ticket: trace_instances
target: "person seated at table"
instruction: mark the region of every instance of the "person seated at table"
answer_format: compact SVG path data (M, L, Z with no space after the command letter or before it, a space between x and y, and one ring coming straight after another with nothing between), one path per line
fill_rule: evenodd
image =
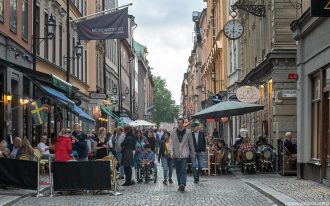
M0 157L5 158L10 158L10 150L8 149L8 145L6 141L4 140L3 139L0 143Z
M50 147L46 145L47 141L47 137L46 136L42 136L40 140L40 143L38 144L38 148L41 152L42 158L46 158L47 159L50 154Z
M249 137L245 137L242 144L240 145L239 150L241 156L243 156L246 152L251 151L255 151L256 149L255 147L251 142Z
M27 139L23 139L21 145L21 146L17 152L16 159L28 160L32 161L36 161L36 157L34 153L34 151L32 147Z
M13 142L13 144L8 145L9 151L10 149L11 155L10 153L11 158L16 159L18 150L20 149L21 145L21 139L20 137L16 137Z

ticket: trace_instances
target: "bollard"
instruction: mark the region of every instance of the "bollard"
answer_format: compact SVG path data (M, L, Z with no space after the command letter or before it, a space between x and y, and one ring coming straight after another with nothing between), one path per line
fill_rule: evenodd
M53 183L52 172L52 168L51 166L52 162L52 158L53 157L49 156L48 161L49 178L50 190L50 197L53 197L54 196L53 191Z
M38 164L37 169L38 167L37 176L37 192L36 197L42 197L43 196L40 192L40 158L37 158L37 162Z

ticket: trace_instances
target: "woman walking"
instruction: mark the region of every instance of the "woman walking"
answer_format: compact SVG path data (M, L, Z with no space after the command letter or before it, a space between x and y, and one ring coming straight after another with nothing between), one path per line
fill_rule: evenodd
M141 181L139 172L140 164L140 160L143 153L145 144L143 136L141 131L140 130L136 130L135 134L136 140L135 150L134 161L134 166L136 170L136 175L138 183L142 182L142 179Z
M155 136L153 132L153 130L149 130L148 132L148 136L147 140L149 145L150 145L152 151L155 153L156 140Z
M108 155L108 147L106 139L106 128L102 127L100 129L99 127L98 138L97 137L96 142L94 144L94 148L96 151L95 159L101 159Z
M164 178L163 182L166 186L168 182L171 184L173 183L172 178L173 165L173 161L170 157L169 148L169 142L170 134L169 132L165 132L163 136L164 137L160 144L158 159L158 161L159 163L161 159L161 161L163 169L163 174Z
M122 163L124 167L124 169L126 180L124 184L121 186L128 186L136 184L134 183L136 182L132 181L132 176L133 156L133 151L135 150L135 146L136 144L135 138L133 135L133 131L131 126L127 125L125 125L124 129L125 135L126 135L124 140L121 144L122 150Z

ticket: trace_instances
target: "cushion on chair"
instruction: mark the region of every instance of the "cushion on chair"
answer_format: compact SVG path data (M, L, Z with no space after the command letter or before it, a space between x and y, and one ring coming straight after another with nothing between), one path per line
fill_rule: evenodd
M264 158L269 159L271 158L271 151L270 150L266 150L266 152L265 150L263 154Z
M246 161L247 160L252 160L254 157L254 155L252 151L247 151L245 154Z

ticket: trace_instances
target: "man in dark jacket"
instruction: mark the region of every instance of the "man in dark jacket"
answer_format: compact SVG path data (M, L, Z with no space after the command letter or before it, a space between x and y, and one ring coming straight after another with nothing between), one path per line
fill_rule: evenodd
M81 132L81 128L80 124L76 123L75 125L74 123L74 132L73 130L72 135L74 138L75 142L74 146L76 151L77 151L78 155L77 161L88 161L88 153L87 138L87 134L82 131Z
M202 152L206 152L206 144L205 135L203 132L199 131L199 124L198 122L194 122L193 124L192 122L192 134L193 142L196 154L195 158L192 158L192 169L194 178L194 182L197 183L199 182L199 173L200 173L202 169L201 166L202 156Z

